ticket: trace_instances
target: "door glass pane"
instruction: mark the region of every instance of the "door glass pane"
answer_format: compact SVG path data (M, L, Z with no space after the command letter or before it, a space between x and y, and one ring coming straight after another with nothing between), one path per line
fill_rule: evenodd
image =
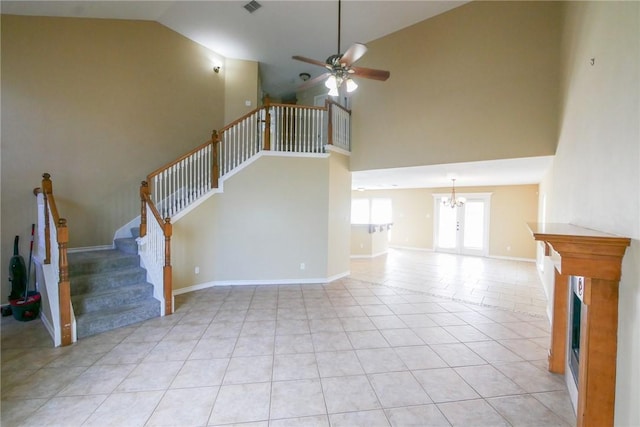
M456 248L456 230L457 212L458 208L452 208L448 206L444 206L440 201L439 206L438 242L438 247L445 249L452 249Z
M484 234L484 201L472 201L470 200L465 203L464 210L464 235L463 244L465 248L483 250Z

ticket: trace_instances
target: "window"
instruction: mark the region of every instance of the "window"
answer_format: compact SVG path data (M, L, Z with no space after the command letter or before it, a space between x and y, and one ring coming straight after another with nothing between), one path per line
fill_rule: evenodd
M351 216L351 224L369 224L370 210L370 205L368 199L352 199Z
M387 224L392 222L392 204L391 199L381 198L376 198L374 199L352 199L351 220L351 224Z

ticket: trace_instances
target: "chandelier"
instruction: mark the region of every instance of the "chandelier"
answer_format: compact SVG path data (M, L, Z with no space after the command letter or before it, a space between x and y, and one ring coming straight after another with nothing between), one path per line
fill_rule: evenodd
M465 202L465 198L456 198L455 185L455 183L456 179L452 179L452 188L451 197L449 198L443 198L443 202L442 202L444 206L447 206L452 208L461 207L463 206Z

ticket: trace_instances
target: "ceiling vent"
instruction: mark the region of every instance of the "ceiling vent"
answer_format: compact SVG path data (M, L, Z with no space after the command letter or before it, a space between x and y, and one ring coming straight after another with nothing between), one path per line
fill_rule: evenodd
M253 0L243 6L249 13L252 13L262 7L262 5L257 2L258 1Z

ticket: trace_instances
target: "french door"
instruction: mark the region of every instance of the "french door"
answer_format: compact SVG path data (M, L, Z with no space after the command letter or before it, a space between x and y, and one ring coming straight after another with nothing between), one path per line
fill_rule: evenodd
M434 246L436 251L447 252L465 255L473 255L484 256L488 255L489 231L490 194L477 194L459 195L467 201L460 207L451 207L443 204L443 200L448 198L447 195L435 195L434 236Z

